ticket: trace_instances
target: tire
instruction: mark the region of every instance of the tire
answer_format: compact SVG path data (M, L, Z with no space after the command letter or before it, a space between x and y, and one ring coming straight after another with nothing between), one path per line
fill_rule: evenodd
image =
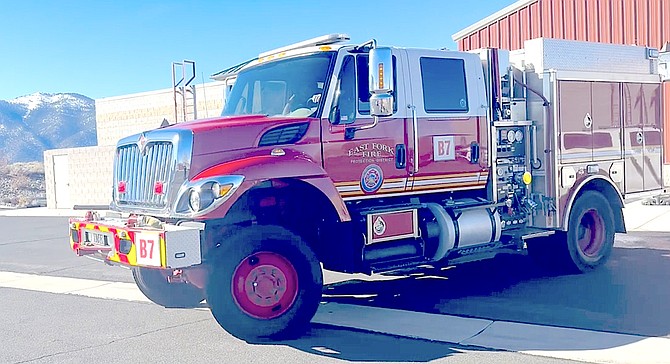
M203 290L188 283L169 283L167 279L168 272L166 270L136 267L132 268L133 277L140 291L151 301L161 306L169 308L191 308L198 307L199 303L204 299L204 292Z
M211 267L211 275L206 289L208 302L214 317L221 327L234 336L249 341L265 338L279 339L292 338L302 335L306 330L320 303L323 282L321 267L313 251L300 237L281 227L275 226L255 226L238 230L226 240Z
M569 230L565 232L558 232L552 236L533 240L528 242L528 253L544 267L563 273L583 273L591 271L604 264L611 254L614 242L614 213L609 201L600 193L595 191L585 191L578 198L571 210L568 223Z

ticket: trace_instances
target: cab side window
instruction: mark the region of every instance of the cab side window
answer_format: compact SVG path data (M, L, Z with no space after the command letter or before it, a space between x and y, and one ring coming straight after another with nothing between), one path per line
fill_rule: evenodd
M469 107L467 99L467 92L464 59L433 58L421 57L420 62L424 103L424 108L427 113L467 112Z
M343 61L342 67L338 79L338 83L336 91L336 104L331 112L330 121L336 124L349 124L355 121L356 115L356 81L354 57L352 56L346 56Z
M369 55L358 55L356 59L357 76L358 102L358 110L361 115L369 115L370 111L370 104L369 106L370 96L368 74L368 66ZM397 83L396 78L397 72L394 72L394 77L393 81L394 85L394 89L397 93ZM394 97L394 114L397 110L397 97ZM396 57L393 55L393 68L396 69Z

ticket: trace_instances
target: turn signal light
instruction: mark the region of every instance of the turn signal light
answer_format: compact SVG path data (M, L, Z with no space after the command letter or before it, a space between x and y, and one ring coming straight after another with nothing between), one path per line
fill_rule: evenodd
M220 185L220 184L216 182L212 184L212 191L213 193L215 198L223 197L224 196L231 190L233 186L232 184Z
M379 87L381 89L385 88L384 87L384 67L383 63L379 63L378 66Z

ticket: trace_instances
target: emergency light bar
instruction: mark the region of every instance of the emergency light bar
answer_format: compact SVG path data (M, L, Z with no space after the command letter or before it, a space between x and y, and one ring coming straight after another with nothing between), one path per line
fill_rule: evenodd
M261 58L275 54L305 47L326 45L349 41L350 39L349 35L340 33L335 33L327 35L321 36L310 39L296 43L259 54L259 58Z

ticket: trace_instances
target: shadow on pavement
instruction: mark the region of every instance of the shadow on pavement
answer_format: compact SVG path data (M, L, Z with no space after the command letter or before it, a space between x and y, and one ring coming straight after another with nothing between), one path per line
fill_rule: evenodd
M286 345L305 352L327 357L350 361L377 362L427 362L460 354L464 351L456 345L444 343L368 333L356 330L337 328L314 324L308 333L299 339L276 342L272 344ZM468 352L479 349L468 348Z
M528 256L502 255L492 260L473 263L419 277L408 277L390 281L348 281L324 287L324 301L373 306L423 312L455 315L488 319L649 336L670 336L670 311L667 307L670 300L670 244L666 233L638 233L630 235L615 248L609 263L594 272L578 275L552 276L541 270ZM645 246L654 245L665 246L665 249L641 248L640 242ZM653 245L650 239L658 242Z

